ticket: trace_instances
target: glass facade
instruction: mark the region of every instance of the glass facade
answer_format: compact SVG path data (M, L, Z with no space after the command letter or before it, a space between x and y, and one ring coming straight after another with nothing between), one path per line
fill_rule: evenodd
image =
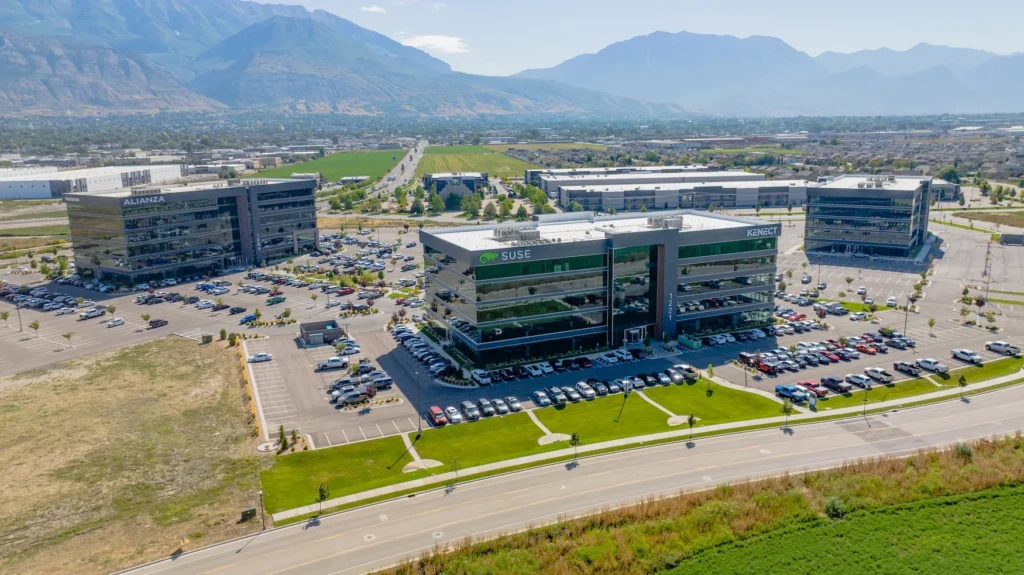
M613 346L621 346L629 331L652 326L660 319L657 307L658 297L658 276L659 246L641 246L614 250L613 315L613 323L612 334ZM633 334L645 335L644 333L633 331Z
M693 264L680 264L677 269L681 282L686 282L690 278L712 275L727 274L746 275L753 272L776 268L776 256L768 256L750 257L711 261Z
M777 243L776 238L760 238L762 239L743 240L739 241L681 246L678 251L678 258L685 259L724 255L751 251L772 250L776 249Z
M820 193L809 193L805 229L805 248L806 252L853 253L892 257L911 257L927 236L927 224L930 196L927 182L912 193L893 193L886 195L883 189L850 189L846 195L833 191L827 196ZM864 197L870 195L884 197Z
M255 193L254 218L259 224L256 230L257 244L256 248L264 265L275 263L315 249L317 238L315 199L312 188Z
M690 319L683 318L677 322L677 333L695 336L700 336L746 329L768 326L773 322L771 308L766 309L724 314L705 317L697 317Z

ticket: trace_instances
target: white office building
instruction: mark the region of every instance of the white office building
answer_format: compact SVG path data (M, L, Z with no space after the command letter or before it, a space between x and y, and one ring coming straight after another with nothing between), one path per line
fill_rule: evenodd
M81 193L114 190L174 181L185 175L185 166L176 164L166 165L114 166L63 171L52 171L28 174L22 173L6 175L0 174L0 199L36 199L59 198L68 193Z
M648 210L659 209L688 209L705 210L712 206L724 209L747 208L753 209L759 204L763 207L784 208L791 205L798 210L807 200L807 189L818 184L804 180L764 180L720 181L711 180L666 184L655 183L599 186L560 186L558 201L560 206L567 209L573 201L579 203L585 211L640 211L645 205ZM712 176L725 172L713 172L701 175Z

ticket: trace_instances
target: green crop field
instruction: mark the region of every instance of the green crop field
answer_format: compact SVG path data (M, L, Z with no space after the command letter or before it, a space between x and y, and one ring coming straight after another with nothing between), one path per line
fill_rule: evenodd
M493 177L522 177L524 170L537 167L537 166L511 157L484 146L436 146L427 148L416 170L416 176L420 177L425 174L443 172L486 172Z
M269 169L259 172L258 177L277 178L284 178L296 173L319 172L329 181L336 181L342 177L357 176L368 176L375 179L383 176L395 166L406 155L406 150L385 150L377 151L341 152L326 157Z
M528 150L532 151L543 150L548 150L552 151L578 149L589 149L602 151L607 149L606 145L587 143L522 143L518 144L511 144L489 145L487 147L501 153L506 153L509 149Z

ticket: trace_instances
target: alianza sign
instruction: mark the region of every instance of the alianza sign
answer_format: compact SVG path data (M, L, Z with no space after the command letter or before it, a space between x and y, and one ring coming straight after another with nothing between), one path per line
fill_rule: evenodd
M481 254L478 259L480 264L487 264L499 261L503 262L530 259L531 257L531 249L523 249L521 250L508 250L500 252L485 252Z
M123 207L139 205L162 203L166 202L166 198L161 195L150 195L146 196L141 196L125 198L122 202Z

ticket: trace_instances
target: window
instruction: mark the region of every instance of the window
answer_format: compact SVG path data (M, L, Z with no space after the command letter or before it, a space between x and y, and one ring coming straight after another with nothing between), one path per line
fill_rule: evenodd
M704 257L754 251L776 249L776 238L760 238L762 239L743 240L739 241L685 246L680 246L678 257L681 259Z

